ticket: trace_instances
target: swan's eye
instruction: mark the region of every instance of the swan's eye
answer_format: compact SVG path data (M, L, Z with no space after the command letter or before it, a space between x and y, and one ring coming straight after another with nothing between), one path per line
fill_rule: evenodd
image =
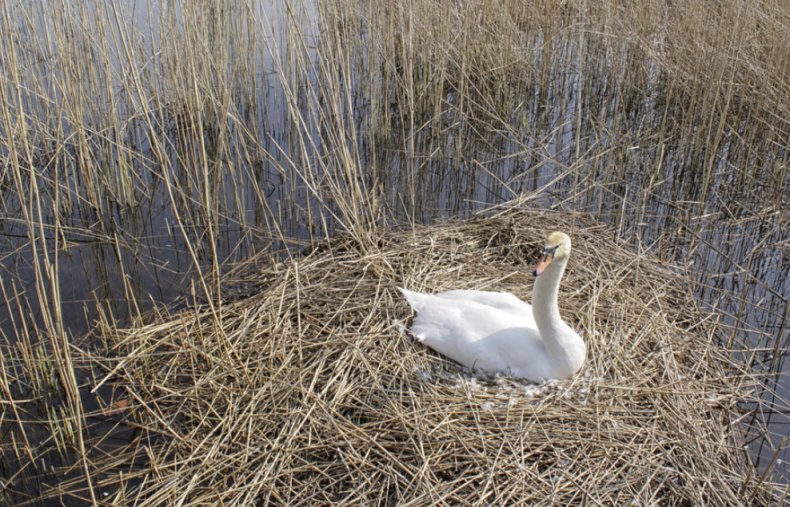
M544 250L543 251L544 257L549 256L554 257L558 248L559 245L553 245L555 246L548 245L544 246Z

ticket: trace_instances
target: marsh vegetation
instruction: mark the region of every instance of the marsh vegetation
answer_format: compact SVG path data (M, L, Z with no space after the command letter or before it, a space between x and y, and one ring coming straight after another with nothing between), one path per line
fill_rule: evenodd
M375 498L491 502L519 498L582 502L581 490L603 503L646 502L766 503L786 492L787 372L790 227L790 11L784 2L456 1L204 2L33 2L9 0L0 8L0 435L0 504L61 498L101 502L329 501ZM582 377L537 401L497 402L498 387L457 387L452 367L400 337L389 324L408 315L392 291L404 278L436 291L457 283L519 290L528 297L529 280L520 273L537 243L557 223L583 239L569 311L590 341L592 366ZM529 428L533 438L504 438Z

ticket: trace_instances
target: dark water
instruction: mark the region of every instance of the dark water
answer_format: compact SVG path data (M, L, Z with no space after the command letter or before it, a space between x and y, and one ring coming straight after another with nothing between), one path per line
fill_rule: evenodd
M755 429L769 428L768 438L756 438L751 446L759 468L776 459L774 470L787 480L789 455L781 440L788 435L790 383L785 355L790 343L788 299L790 295L790 183L776 176L790 162L783 132L766 131L763 140L746 146L735 125L715 151L696 161L686 139L654 136L662 109L659 76L634 98L626 113L606 81L593 82L579 122L578 85L573 69L560 68L545 90L525 90L523 100L513 106L511 118L523 119L521 131L498 130L463 114L446 120L440 135L433 129L414 130L395 114L390 134L373 137L371 97L365 91L366 74L359 74L344 118L355 142L331 140L316 113L322 102L309 95L326 76L316 68L296 86L302 123L295 124L280 74L289 60L276 52L286 46L285 26L294 22L279 2L263 2L255 10L264 32L256 55L254 80L234 92L234 110L241 122L207 124L202 140L215 178L211 187L221 214L208 218L200 213L200 182L183 186L195 192L188 201L172 200L162 180L188 181L202 155L195 137L184 136L177 115L165 112L152 120L169 147L169 166L157 161L145 122L130 115L121 141L134 155L130 161L139 180L132 203L106 198L100 208L75 204L61 216L58 231L51 208L43 214L45 241L37 236L38 254L44 244L52 257L57 236L69 246L58 253L58 276L66 333L75 337L86 334L102 311L124 324L157 305L193 299L195 274L237 262L265 249L276 255L296 255L314 239L341 231L342 207L295 174L306 166L318 181L327 182L341 144L350 149L363 171L361 185L372 190L382 210L376 218L380 225L459 217L518 196L532 195L531 205L587 214L612 226L633 248L687 267L696 280L695 291L703 305L716 310L731 331L720 339L734 350L759 347L763 350L753 360L755 369L766 373L764 399L776 409L754 414ZM14 188L4 183L0 243L0 271L7 294L19 293L13 304L0 306L0 328L6 342L15 343L21 328L41 328L32 249ZM142 35L141 48L158 47L162 39L154 2L125 2L132 32ZM317 59L316 11L306 8L294 17L304 24L308 62ZM64 148L57 156L69 181L79 182L79 165L73 151ZM700 165L713 161L713 184L700 182ZM30 113L42 112L40 100L32 92L27 98ZM206 220L214 220L215 246L210 246ZM247 152L249 131L258 143L251 157ZM607 137L596 130L601 121L609 127ZM51 170L51 164L41 164L42 176ZM232 150L222 152L223 139ZM41 25L50 23L41 11ZM177 213L186 227L179 229ZM448 105L458 100L449 94Z

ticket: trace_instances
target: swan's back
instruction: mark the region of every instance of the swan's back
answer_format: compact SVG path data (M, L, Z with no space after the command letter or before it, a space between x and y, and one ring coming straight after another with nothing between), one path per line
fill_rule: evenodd
M411 331L417 339L439 352L466 366L493 372L501 372L535 380L550 378L550 365L546 358L546 351L532 314L531 306L510 293L469 290L456 290L435 294L428 294L399 289L417 314L411 327Z

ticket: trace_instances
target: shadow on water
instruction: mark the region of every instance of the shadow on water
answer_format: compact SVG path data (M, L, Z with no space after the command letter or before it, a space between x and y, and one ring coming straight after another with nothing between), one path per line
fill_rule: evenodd
M417 107L407 116L396 102L389 107L387 131L377 125L369 81L379 79L362 54L349 87L349 104L339 120L355 137L336 139L323 110L330 98L317 93L328 72L315 64L319 37L314 6L294 15L277 2L265 2L253 12L250 26L266 27L254 42L242 36L253 48L252 74L226 76L225 108L233 113L219 118L207 105L202 132L193 131L194 117L176 103L140 118L132 98L120 102L112 114L125 115L122 128L103 125L101 115L86 115L95 132L84 144L53 146L40 142L32 185L38 185L44 202L58 194L59 206L48 206L31 229L23 216L24 201L4 171L0 258L5 305L0 306L0 328L6 348L28 343L45 355L44 329L34 256L56 256L60 304L66 334L80 347L101 347L100 339L78 340L97 326L126 325L165 305L202 304L205 295L196 284L196 273L211 274L267 249L273 257L294 255L317 240L343 229L342 206L316 184L333 185L333 160L348 148L356 166L367 168L360 184L376 193L383 223L431 222L446 217L464 217L486 207L520 196L530 205L589 215L611 225L617 240L687 268L700 301L721 316L722 342L764 376L766 406L752 414L755 439L750 445L759 469L770 465L787 480L788 452L780 438L788 432L787 398L790 391L785 353L790 343L788 322L790 227L786 134L768 125L757 136L750 125L734 123L708 151L697 150L696 140L679 137L670 126L685 98L668 94L664 75L648 69L640 87L623 91L592 69L582 75L579 60L569 57L560 68L549 69L546 83L525 83L518 101L503 100L496 115L483 105L473 114L461 108L462 93L449 87L442 96L443 111ZM52 428L43 422L28 432L29 454L16 455L4 444L3 474L23 500L28 492L55 491L75 458L53 451ZM106 454L132 440L133 428L124 426L107 389L92 395L87 388L82 396L90 433L107 435L91 453ZM166 45L158 3L138 7L126 32L142 38L139 48L155 55L154 66L176 65L151 49ZM24 417L42 419L63 404L57 380L51 380L47 398L24 407ZM84 149L92 150L92 159L127 168L87 182ZM23 99L28 116L49 119L41 99L32 93ZM285 30L296 22L303 23L305 48L294 48ZM133 62L112 52L117 87ZM298 55L310 71L300 76L283 76ZM34 389L18 384L12 398L28 399ZM90 370L80 370L80 385L95 385ZM7 363L22 378L26 362ZM5 140L0 152L7 166L11 156ZM57 99L57 82L43 85ZM80 137L66 123L66 140ZM72 469L65 477L78 482L80 472ZM45 75L56 64L39 62ZM13 429L3 428L3 442L12 437ZM175 26L187 16L176 9ZM152 79L153 86L168 86L165 80ZM40 19L39 27L62 22ZM118 193L94 191L103 185Z

